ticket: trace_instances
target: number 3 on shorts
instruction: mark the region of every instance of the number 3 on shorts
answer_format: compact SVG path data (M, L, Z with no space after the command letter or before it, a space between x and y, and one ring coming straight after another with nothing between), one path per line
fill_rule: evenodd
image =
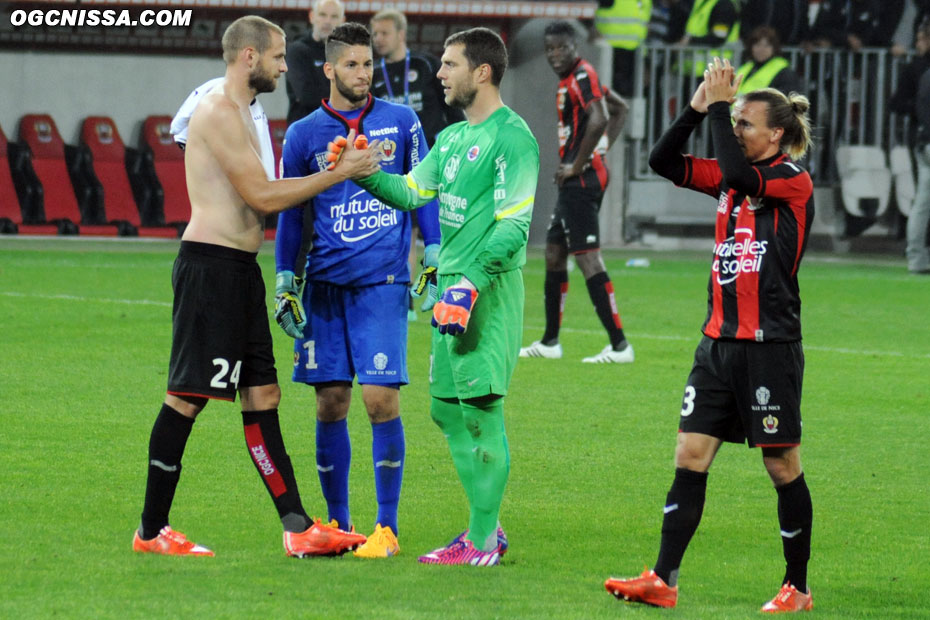
M241 367L241 360L237 360L233 368L231 373L229 372L230 364L225 358L216 358L211 361L218 368L218 372L216 373L211 381L210 386L215 388L226 389L230 383L238 389L238 384ZM228 375L228 381L224 378Z
M681 412L681 417L686 417L693 413L694 407L694 400L696 395L696 391L694 387L688 384L685 389L685 390Z

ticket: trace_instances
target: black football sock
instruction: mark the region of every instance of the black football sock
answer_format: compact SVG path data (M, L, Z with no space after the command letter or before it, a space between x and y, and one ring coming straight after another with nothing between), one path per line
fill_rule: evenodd
M292 465L286 451L280 429L277 408L268 410L242 412L246 443L255 466L272 498L285 530L295 532L304 531L310 524L310 520L302 506Z
M141 537L146 540L154 539L161 529L169 523L168 517L181 472L181 459L194 422L194 418L188 418L166 404L163 404L154 424L150 437L148 453L149 463L144 506L141 519Z
M617 308L613 286L606 272L600 272L589 278L586 282L590 297L597 314L609 337L611 345L615 350L625 339L620 318Z
M679 568L685 551L701 520L704 505L708 473L691 471L683 468L676 468L674 481L665 502L661 542L659 554L654 570L670 587L677 584Z
M546 325L544 334L541 341L544 345L551 346L557 343L564 308L564 304L568 289L568 271L551 271L547 270L544 282L544 304Z
M783 583L791 583L799 592L807 593L807 567L810 556L812 517L812 503L810 493L803 474L784 486L776 487L778 498L778 516L786 565L786 571Z

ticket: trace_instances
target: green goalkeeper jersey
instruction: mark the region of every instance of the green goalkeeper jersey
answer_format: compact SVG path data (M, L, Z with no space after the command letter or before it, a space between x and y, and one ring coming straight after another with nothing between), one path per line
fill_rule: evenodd
M411 210L437 197L442 238L438 271L440 275L463 274L481 291L497 274L522 267L526 259L526 249L539 170L539 147L524 120L504 105L479 124L471 125L466 121L450 125L438 135L434 147L413 171L404 176L380 172L357 183L392 206L404 210Z

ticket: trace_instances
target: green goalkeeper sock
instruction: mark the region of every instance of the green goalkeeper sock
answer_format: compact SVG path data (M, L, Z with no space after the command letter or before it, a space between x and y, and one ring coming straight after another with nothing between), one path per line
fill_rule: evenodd
M490 552L497 544L497 529L500 508L510 469L510 458L503 418L503 397L492 395L488 397L461 402L465 425L472 438L473 448L471 459L473 470L473 497L470 502L469 540L479 549Z
M431 417L444 434L448 442L454 466L466 493L470 506L473 502L473 451L474 445L471 435L466 428L462 409L457 399L442 399L434 397L431 400Z

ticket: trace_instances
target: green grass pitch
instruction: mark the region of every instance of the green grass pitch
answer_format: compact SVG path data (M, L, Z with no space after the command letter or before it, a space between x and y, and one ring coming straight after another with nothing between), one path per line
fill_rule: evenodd
M170 341L171 273L177 242L0 238L0 524L0 618L752 618L778 588L783 568L774 494L757 450L726 444L711 470L705 516L682 564L678 608L665 610L623 605L605 592L602 583L610 575L634 575L656 560L664 497L672 478L672 459L681 395L705 311L708 252L607 252L607 263L636 363L622 366L580 364L606 343L579 272L573 272L564 321L562 360L521 360L504 407L513 466L501 514L512 548L498 568L419 566L416 555L443 544L465 526L468 511L443 438L428 417L427 378L429 325L425 315L410 325L409 360L411 383L401 395L408 450L400 517L402 554L388 561L285 558L275 511L246 453L237 404L212 402L199 419L185 453L184 471L171 516L173 526L218 553L211 559L140 556L131 551L131 538L142 508L149 432L164 394ZM803 461L814 504L813 555L809 571L817 618L930 618L930 500L926 432L930 423L930 279L907 275L901 259L809 254L801 271L806 361ZM290 382L291 340L272 325L282 391L282 426L308 512L325 517L314 461L313 390ZM369 426L358 397L348 418L354 450L351 490L353 518L361 530L369 533L375 513ZM525 344L541 336L543 262L534 251L524 273L527 291ZM259 253L267 284L273 283L273 247ZM626 268L625 260L635 255L651 259L649 268Z

